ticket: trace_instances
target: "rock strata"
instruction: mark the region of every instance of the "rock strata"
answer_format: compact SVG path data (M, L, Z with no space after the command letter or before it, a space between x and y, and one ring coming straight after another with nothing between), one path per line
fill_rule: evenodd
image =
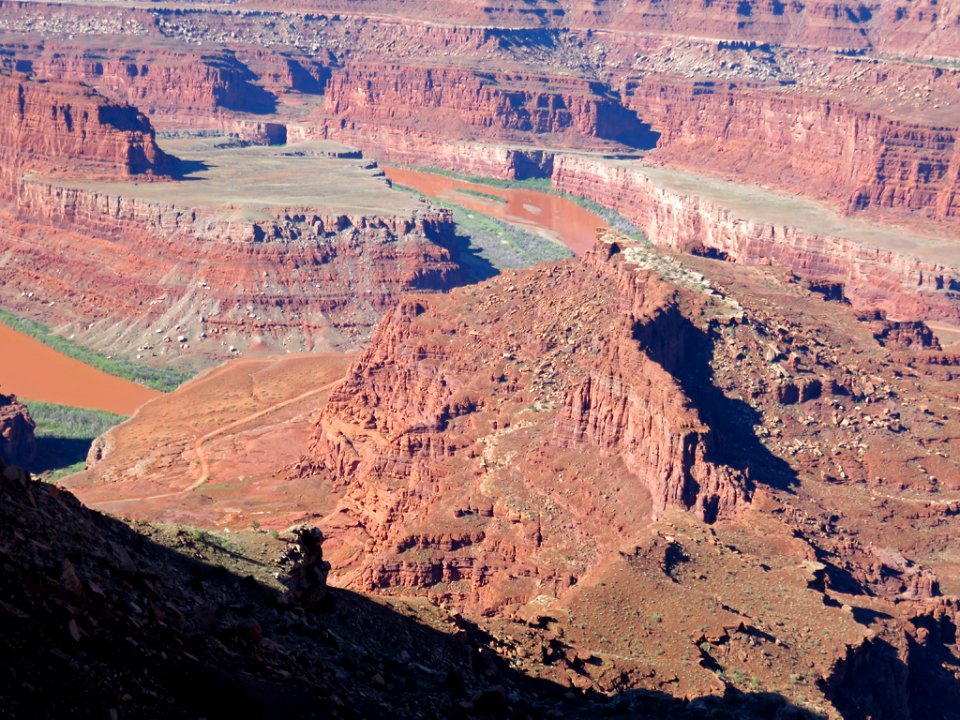
M0 73L0 95L8 112L0 125L0 154L3 158L4 193L9 193L19 174L23 170L65 172L103 177L129 177L135 175L165 175L173 161L157 147L153 129L146 117L131 106L109 102L94 91L76 82L47 82L35 80L23 75Z

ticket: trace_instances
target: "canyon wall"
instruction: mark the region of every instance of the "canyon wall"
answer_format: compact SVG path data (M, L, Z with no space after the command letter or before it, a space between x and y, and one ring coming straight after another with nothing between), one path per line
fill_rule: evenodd
M236 116L297 125L288 138L336 137L386 159L509 178L545 174L548 164L527 159L550 148L623 150L654 147L664 162L829 199L847 212L878 211L951 229L958 223L960 152L956 114L960 77L955 60L960 54L960 11L955 2L878 3L854 7L830 2L794 3L739 1L680 3L671 0L628 4L567 2L420 5L379 0L359 3L315 2L285 12L256 6L229 12L176 13L159 6L154 9L61 7L47 18L28 4L0 4L1 63L48 78L80 78L112 99L135 103L162 127L227 126ZM429 21L441 16L460 25L438 25ZM493 145L489 160L475 142Z
M441 290L463 281L452 222L446 211L419 213L406 218L328 215L308 211L278 215L274 220L238 221L187 208L34 181L20 183L15 214L3 213L6 221L0 240L5 252L17 253L18 264L0 273L0 284L12 308L53 325L71 327L80 341L103 351L165 357L168 362L195 363L202 357L218 358L252 349L293 350L349 349L365 338L379 318L407 290ZM56 235L44 231L51 225L58 227Z
M702 333L683 316L674 299L674 290L605 245L579 262L539 266L439 298L409 297L380 324L369 347L332 394L319 420L309 456L292 471L345 489L345 498L326 522L332 536L331 554L341 584L386 590L412 588L476 608L526 602L540 592L558 594L582 577L610 551L669 508L684 508L707 522L736 513L749 498L740 472L716 461L713 432L689 399L667 356L696 344Z
M351 63L334 71L327 86L323 123L330 136L360 144L390 149L395 142L422 138L426 145L438 141L478 140L511 142L536 140L580 147L604 147L614 143L649 143L650 132L631 111L623 107L604 85L575 78L535 76L521 73L479 72L453 68Z
M141 47L125 42L101 46L78 42L58 43L54 46L11 41L0 45L0 65L44 79L83 82L110 98L135 105L155 123L165 128L209 124L222 114L241 113L261 115L276 111L277 95L291 91L312 94L321 93L328 73L322 62L292 51L247 47L240 51L218 47L202 52L187 44L146 42Z
M678 250L704 252L748 264L777 264L807 278L832 280L842 283L845 296L862 307L883 309L892 316L937 319L955 323L960 322L960 296L957 292L957 268L915 259L906 252L877 249L859 242L805 232L790 226L753 221L700 196L680 193L660 187L642 169L580 156L562 155L554 158L553 181L555 188L609 205L638 225L653 243Z
M0 92L7 115L0 124L0 152L3 158L4 183L9 186L21 171L29 170L77 172L98 177L127 177L140 174L163 175L172 161L156 144L153 128L144 115L129 105L111 103L95 92L78 83L37 81L18 74L0 74Z
M960 185L957 178L960 165L960 128L900 121L835 100L772 88L749 87L743 83L704 81L681 82L675 78L649 77L626 86L627 103L661 133L656 155L667 163L734 176L751 182L765 183L834 201L847 212L874 207L911 211L938 221L960 222Z

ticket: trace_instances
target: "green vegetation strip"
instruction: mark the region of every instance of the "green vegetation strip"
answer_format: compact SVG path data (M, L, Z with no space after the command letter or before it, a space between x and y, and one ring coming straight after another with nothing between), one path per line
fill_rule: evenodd
M82 470L90 447L95 438L126 419L124 416L102 411L43 402L26 400L26 404L36 424L37 451L36 458L28 469L53 479Z
M172 391L192 376L191 374L170 369L138 365L120 358L107 357L90 350L72 341L57 335L43 325L32 320L21 318L5 310L0 310L0 322L19 332L32 337L62 354L96 368L106 373L164 392Z
M502 204L506 204L508 200L498 195L483 192L471 189L458 188L454 191L459 194L476 197L493 202Z
M637 241L645 244L649 242L642 229L628 219L611 208L591 200L555 189L550 178L538 178L522 180L505 180L480 176L468 176L431 166L400 166L411 170L434 174L470 183L505 189L527 189L565 198L600 217L612 228ZM457 192L487 197L486 193L468 189L457 189Z
M553 261L572 257L572 252L561 243L547 239L514 225L450 202L427 196L411 187L395 183L393 188L429 199L433 205L451 210L458 235L469 239L469 244L460 261L473 279L480 280L490 276L492 267L498 270L527 267L542 262Z

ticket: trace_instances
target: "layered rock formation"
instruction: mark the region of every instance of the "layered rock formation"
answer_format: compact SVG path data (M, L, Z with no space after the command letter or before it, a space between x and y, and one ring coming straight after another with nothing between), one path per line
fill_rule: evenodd
M35 424L29 413L28 409L12 395L6 395L0 394L0 460L11 463L24 464L32 460L36 451L36 441L34 435Z
M43 82L18 74L0 74L0 93L9 112L0 124L0 153L3 159L4 192L9 193L19 174L24 171L69 172L97 177L126 177L143 174L164 175L173 161L157 147L153 129L146 117L131 106L111 103L97 93L76 82Z
M957 394L942 371L952 360L923 326L894 322L835 301L828 285L810 285L785 272L650 249L644 244L607 232L596 249L580 259L518 271L444 295L408 297L381 323L369 347L337 386L318 378L315 393L329 393L306 457L286 471L288 481L265 488L265 478L232 490L220 484L228 465L271 478L257 443L279 436L281 413L222 416L223 436L201 456L165 440L150 455L164 482L136 455L122 459L118 448L77 480L76 491L104 508L168 518L175 512L211 527L287 527L299 517L319 520L332 584L391 596L422 595L476 619L501 652L526 672L621 698L644 688L689 698L770 688L828 715L855 705L875 714L883 704L868 691L871 669L894 675L907 664L926 689L892 682L890 698L902 720L951 707L956 695L957 575L947 553L953 542L950 519L960 506L956 453L960 435L949 414ZM158 404L123 428L146 443L160 440L148 427ZM216 480L186 487L197 471L195 457L206 457ZM187 395L180 400L193 432L202 438L218 432L197 423ZM217 393L218 401L233 412L238 399Z
M202 126L217 122L219 117L240 113L259 115L270 113L276 109L278 95L292 91L312 94L322 92L328 71L322 63L294 52L277 49L251 48L239 52L223 48L200 52L188 44L148 42L140 45L122 40L102 45L80 42L63 42L51 47L43 43L17 42L12 40L1 48L0 63L10 68L46 79L70 82L80 80L113 99L135 105L161 127Z
M827 2L802 4L641 2L631 4L560 2L475 6L459 3L410 8L407 4L373 0L361 3L311 2L309 12L252 9L230 14L212 12L176 13L164 8L64 8L48 19L28 5L6 3L0 11L7 65L50 77L79 76L112 98L135 102L166 127L201 123L227 127L237 116L269 116L269 122L292 123L291 137L340 137L388 158L504 177L543 176L550 163L526 158L529 149L542 155L544 145L569 148L650 148L661 137L656 155L666 162L827 198L848 212L893 210L900 220L923 220L950 230L958 217L957 26L959 10L954 3L885 3L853 8ZM465 139L497 143L487 158L477 146L458 152ZM119 26L134 40L104 41ZM827 154L838 159L828 167L818 161ZM430 23L441 15L456 25ZM303 99L327 91L326 99Z
M604 140L635 144L649 141L649 131L601 85L573 78L532 76L520 74L470 72L453 68L370 65L350 64L333 74L327 87L325 111L330 131L356 141L371 139L375 146L385 144L376 140L377 134L387 129L404 134L413 133L447 139L523 140L535 136L557 136L556 141L588 146Z
M822 97L783 92L781 88L749 87L742 83L706 81L679 82L675 79L654 76L627 86L628 104L661 133L656 155L668 163L732 175L835 201L848 213L873 207L913 211L938 221L956 222L960 216L960 141L960 128L894 120L881 114Z
M345 530L335 536L342 578L345 558L363 549L347 577L358 587L424 587L470 605L528 601L545 587L559 593L668 507L686 508L708 522L733 513L747 500L746 484L739 473L716 459L716 439L686 394L678 360L701 343L702 335L679 311L670 288L615 253L608 259L603 250L574 265L551 266L488 284L476 292L457 292L451 302L407 299L380 325L370 347L331 397L318 425L311 458L299 472L317 472L329 482L346 487L346 497L333 522ZM581 529L572 535L562 530L572 522ZM603 501L611 493L619 499L612 508Z
M940 319L955 323L960 322L960 296L956 293L959 280L957 266L913 257L910 248L884 248L876 244L802 230L785 222L775 223L750 219L749 210L735 211L702 195L674 191L657 183L644 167L567 155L554 158L552 179L556 188L611 206L642 228L653 243L678 250L706 254L748 264L778 264L808 278L840 282L843 295L862 307L883 309L895 317Z
M355 347L404 290L442 290L463 280L450 215L441 211L402 218L312 214L307 211L257 223L207 220L188 208L61 188L44 183L24 183L17 212L0 235L7 250L18 253L18 265L4 274L7 296L27 313L38 313L49 324L82 322L77 329L84 342L107 351L178 359L227 356L253 348L326 349ZM35 239L51 221L64 229L40 245ZM40 306L47 298L70 299L69 306ZM57 260L66 255L73 259L67 267ZM100 238L96 245L89 244L92 234Z

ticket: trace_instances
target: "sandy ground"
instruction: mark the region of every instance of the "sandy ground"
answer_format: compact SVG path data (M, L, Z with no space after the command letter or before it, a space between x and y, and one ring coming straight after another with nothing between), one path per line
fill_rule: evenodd
M416 199L405 193L388 192L382 172L365 159L334 157L351 149L334 142L314 141L282 146L216 147L226 141L225 137L202 137L183 139L160 139L161 148L190 164L183 180L149 182L58 180L58 184L161 204L188 207L219 219L241 222L275 217L278 208L309 210L329 214L385 215L408 216L419 206Z
M285 527L306 516L327 510L334 502L329 489L308 481L287 479L289 466L298 460L309 444L315 418L331 390L343 376L354 355L327 354L233 361L207 372L176 390L141 407L132 419L107 433L104 458L93 468L64 481L87 505L113 513L187 524L238 528L247 527L255 520L267 527Z

